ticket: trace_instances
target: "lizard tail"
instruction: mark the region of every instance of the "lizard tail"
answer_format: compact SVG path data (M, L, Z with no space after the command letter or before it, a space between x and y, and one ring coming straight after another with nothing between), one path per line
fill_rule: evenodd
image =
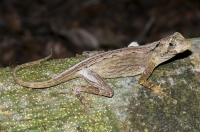
M39 64L44 61L48 60L52 55L52 51L51 49L51 54L48 56L42 59L35 61L23 64L18 66L14 68L13 75L14 80L19 84L26 87L35 88L43 88L53 86L58 84L64 82L64 78L66 82L66 79L67 81L66 77L62 76L58 76L55 78L53 78L49 80L42 82L26 82L22 80L17 77L17 72L23 68L33 65Z

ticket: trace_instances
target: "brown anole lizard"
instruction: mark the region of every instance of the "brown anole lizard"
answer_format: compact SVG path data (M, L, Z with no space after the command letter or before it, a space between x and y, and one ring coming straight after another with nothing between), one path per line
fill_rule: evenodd
M39 64L44 61L45 61L51 57L50 55L43 59L36 61L23 64L15 67L13 74L14 80L19 84L26 87L35 88L43 88L53 86L75 78L81 77L85 79L91 86L75 86L73 89L73 94L80 100L82 104L86 107L86 102L81 93L82 92L100 95L108 97L112 97L114 93L113 89L105 82L103 78L114 78L121 77L134 76L138 74L142 74L139 80L139 83L144 86L151 89L160 96L164 96L169 97L162 91L163 89L156 85L146 80L150 77L150 76L155 67L161 63L168 60L173 57L177 54L182 52L188 49L192 44L184 38L180 33L176 32L174 34L155 42L141 46L134 46L130 45L129 47L105 52L93 52L91 55L90 53L88 58L78 63L61 73L56 77L46 81L42 82L27 82L20 80L17 76L17 71L28 66L32 65ZM174 99L174 103L176 102Z

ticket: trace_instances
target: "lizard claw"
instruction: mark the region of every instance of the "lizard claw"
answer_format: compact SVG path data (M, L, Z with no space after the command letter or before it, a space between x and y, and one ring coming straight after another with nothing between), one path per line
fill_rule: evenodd
M175 106L177 104L177 100L174 99L170 97L162 91L167 89L165 88L160 88L160 83L159 86L152 88L152 89L154 93L154 94L158 95L158 99L159 97L162 101L163 103L164 101L163 97L165 97L171 100L171 101Z

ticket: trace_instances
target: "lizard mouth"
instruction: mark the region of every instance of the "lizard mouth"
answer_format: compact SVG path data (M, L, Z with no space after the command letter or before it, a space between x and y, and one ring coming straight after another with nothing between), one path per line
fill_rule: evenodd
M171 52L166 52L161 55L162 59L166 59L164 60L171 58L175 56L177 54L174 52L169 53Z
M189 40L185 45L179 45L179 47L175 48L177 49L167 51L165 54L167 55L168 54L175 55L181 53L182 53L190 48L192 44L191 43Z
M190 48L192 44L189 40L188 42L188 45L186 50Z
M189 40L186 45L188 46L183 46L181 47L185 47L181 49L179 53L181 53L187 50L191 47L192 44Z

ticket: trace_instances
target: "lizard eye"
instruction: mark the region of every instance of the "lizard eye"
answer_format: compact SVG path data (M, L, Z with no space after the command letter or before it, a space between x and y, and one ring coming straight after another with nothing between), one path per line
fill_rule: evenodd
M169 43L169 46L176 46L176 44L174 43Z

